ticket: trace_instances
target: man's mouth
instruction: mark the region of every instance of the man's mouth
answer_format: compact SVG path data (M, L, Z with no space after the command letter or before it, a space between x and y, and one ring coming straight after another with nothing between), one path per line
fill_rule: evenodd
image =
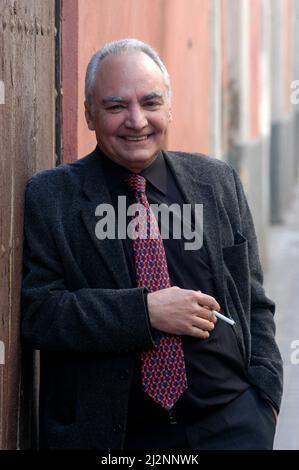
M135 136L121 136L121 138L127 141L132 142L140 142L145 141L153 134L147 134L149 135Z

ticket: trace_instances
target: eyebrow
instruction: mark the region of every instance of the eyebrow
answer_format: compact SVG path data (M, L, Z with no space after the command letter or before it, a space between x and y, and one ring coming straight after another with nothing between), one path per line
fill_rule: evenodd
M143 101L152 100L150 99L159 98L163 98L163 93L161 92L152 92L148 94L143 97Z
M122 103L127 101L124 98L116 96L108 96L104 98L103 98L102 102L104 103L111 102L115 102L117 103L122 102Z
M116 103L126 103L127 101L126 99L119 96L108 96L104 98L103 97L102 102L103 104L111 102ZM152 92L142 97L142 101L148 101L157 98L163 98L163 93L161 92Z

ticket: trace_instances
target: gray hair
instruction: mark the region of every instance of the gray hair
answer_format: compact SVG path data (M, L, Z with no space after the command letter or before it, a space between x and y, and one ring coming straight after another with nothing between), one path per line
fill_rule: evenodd
M169 74L157 51L147 44L136 39L122 39L108 43L93 55L87 67L85 79L85 98L88 104L91 105L92 99L92 91L96 75L101 63L106 56L113 53L114 55L121 54L125 52L139 51L144 53L150 57L157 65L162 73L167 90L168 97L171 98L171 90Z

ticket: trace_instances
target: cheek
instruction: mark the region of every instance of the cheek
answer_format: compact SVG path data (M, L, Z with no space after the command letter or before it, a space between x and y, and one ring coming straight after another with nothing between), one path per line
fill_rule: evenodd
M167 132L169 125L170 121L168 116L161 116L159 120L156 121L156 128L161 132L164 134Z
M99 112L97 116L97 119L98 129L107 134L111 134L117 130L121 124L122 120L122 118L121 114L112 114L104 112Z
M118 128L119 127L117 122L114 121L116 120L110 119L105 118L99 121L100 123L98 127L98 133L102 135L103 138L107 137L105 138L113 137L113 136L116 132Z
M167 128L170 122L169 115L165 113L159 115L157 115L148 120L154 128L155 127L156 129L165 130L165 128Z

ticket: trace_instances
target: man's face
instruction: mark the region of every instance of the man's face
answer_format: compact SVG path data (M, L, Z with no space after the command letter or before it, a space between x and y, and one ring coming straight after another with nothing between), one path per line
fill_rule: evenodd
M134 172L138 172L150 165L155 159L160 150L165 148L168 127L171 119L170 105L166 87L161 70L152 59L142 52L129 52L118 55L108 55L101 64L95 79L92 97L92 104L90 108L86 103L86 118L89 129L95 131L98 144L101 149L110 159Z

